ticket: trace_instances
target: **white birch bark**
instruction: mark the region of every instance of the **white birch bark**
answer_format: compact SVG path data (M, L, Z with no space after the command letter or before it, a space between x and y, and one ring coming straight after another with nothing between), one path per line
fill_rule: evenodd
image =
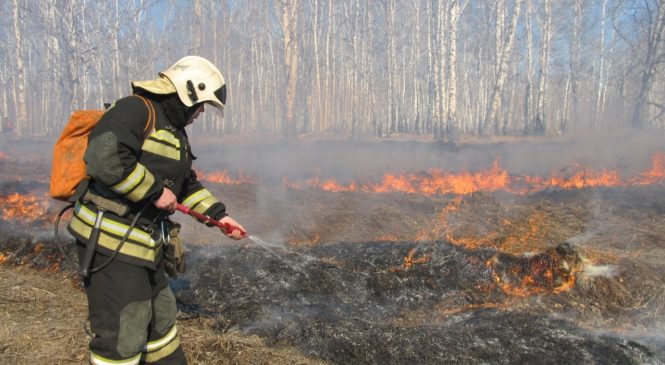
M14 90L15 94L15 120L13 124L16 129L16 133L20 136L31 134L30 124L27 117L26 96L25 68L24 59L22 25L22 15L19 9L20 5L18 0L12 0L12 14L13 18L12 26L14 45L14 54L16 70L15 81L16 82Z
M449 127L448 134L452 133L456 135L458 127L457 104L458 103L457 96L457 42L458 22L462 12L468 3L468 0L453 0L451 6L449 13L450 15L450 30L449 35L450 39L449 44L449 72L448 81L449 79L447 96L448 100L446 103L447 107L447 119L446 123Z
M281 0L281 24L283 36L285 63L287 67L286 104L286 112L284 130L285 138L292 139L296 137L297 129L295 115L297 88L298 56L298 46L297 19L299 0Z
M421 10L420 6L421 2L418 0L414 0L415 31L412 40L412 44L416 50L415 52L411 52L412 56L410 61L413 66L412 84L411 83L412 91L412 97L411 114L414 121L414 131L417 135L421 133L421 124L419 109L419 96L420 92L419 87L419 79L417 76L417 69L419 65L420 52L421 48L421 24L420 20L421 16Z
M526 82L523 107L524 107L522 131L522 134L526 134L530 133L531 126L531 122L533 119L533 84L534 80L533 59L533 33L532 26L533 6L531 1L527 1L525 5L526 7L525 20L526 42L526 48L527 52L526 59Z
M548 128L548 122L546 112L546 96L548 80L550 42L552 35L552 30L551 26L552 20L552 5L551 0L543 0L544 9L543 18L540 24L541 40L541 46L539 59L540 67L537 95L536 110L534 125L536 133L541 134L545 133Z
M319 35L319 24L320 20L319 11L319 0L312 0L313 24L313 32L312 36L313 40L314 64L315 72L315 83L314 87L315 99L316 101L314 106L315 112L314 131L319 132L323 132L323 120L322 89L321 90L322 83L320 59Z
M606 12L607 0L602 0L601 10L600 43L599 60L598 77L598 81L596 93L596 97L594 119L594 126L597 130L601 125L604 112L603 98L603 94L605 79L605 50L606 18Z
M387 11L388 33L388 104L389 115L388 126L388 134L394 134L397 130L397 121L396 90L396 54L396 5L395 0L388 0Z
M331 116L332 105L332 101L334 97L332 80L333 74L333 65L334 51L333 40L335 19L334 16L333 1L328 1L328 23L325 48L325 76L324 80L325 100L323 116L324 114L324 129L330 128L332 115Z
M504 45L498 59L498 71L495 84L492 89L484 124L481 133L487 135L492 133L492 129L498 125L496 120L497 112L501 105L501 100L504 87L508 72L508 64L514 43L515 37L515 32L520 12L522 0L516 0L514 6L513 13L511 17L510 25L503 43ZM497 28L502 28L501 24L497 23Z
M433 116L434 122L434 138L438 140L442 140L448 128L445 124L445 115L446 111L445 106L446 100L445 96L447 81L447 47L446 43L448 32L448 10L444 0L439 0L437 10L437 41L438 39L437 55L435 61L436 68L435 89L435 111Z
M432 124L435 114L435 105L436 85L435 80L437 76L436 68L434 60L434 40L436 35L434 22L432 22L434 11L431 1L426 1L427 27L427 60L428 66L427 91L424 102L427 107L427 113L425 117L424 128L423 126L424 132L432 132ZM433 77L430 75L436 75Z

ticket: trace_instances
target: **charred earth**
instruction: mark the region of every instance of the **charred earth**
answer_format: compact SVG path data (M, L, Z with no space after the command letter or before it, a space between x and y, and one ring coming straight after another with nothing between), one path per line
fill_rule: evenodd
M189 243L187 274L172 282L186 330L193 318L211 323L210 333L260 339L269 349L294 349L300 357L275 357L274 353L248 362L265 363L405 364L410 363L551 363L660 364L665 362L665 175L655 174L657 163L649 167L648 161L631 173L641 179L609 180L617 185L602 185L598 176L616 176L568 169L555 179L511 178L519 183L542 188L524 193L520 186L474 191L462 194L429 194L433 177L451 177L435 173L416 173L380 184L356 178L358 171L346 172L349 182L340 187L328 181L311 179L302 184L291 183L304 177L302 172L288 174L290 183L282 183L276 165L255 167L268 170L264 179L216 182L208 172L206 185L224 200L234 216L248 228L255 241L232 242L211 228L205 228L183 216L174 217L183 224L183 235ZM64 206L47 198L48 157L10 151L0 161L4 174L1 182L0 261L5 267L30 266L51 277L56 272L66 286L78 286L71 240L66 234L62 253L52 236L53 217ZM491 165L495 154L510 149L503 145L438 151L440 159L416 159L426 165L440 163L462 164L449 156L482 154L478 161L493 174L458 174L451 178L469 177L479 184L492 177L506 178L506 174ZM271 147L279 152L257 149L265 159L288 155L288 146ZM0 352L15 345L0 336ZM236 164L242 151L227 151ZM191 359L204 359L203 354L189 350ZM409 145L411 155L424 147ZM350 147L346 154L363 153ZM209 350L213 340L202 340ZM412 183L406 189L396 182ZM192 363L212 363L210 358ZM380 166L373 174L392 166Z

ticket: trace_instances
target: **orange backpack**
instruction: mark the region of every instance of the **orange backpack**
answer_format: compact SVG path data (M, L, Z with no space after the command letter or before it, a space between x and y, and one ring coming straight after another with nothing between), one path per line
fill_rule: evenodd
M50 185L50 195L56 199L70 202L82 180L88 179L86 172L86 165L83 157L88 145L88 136L104 114L104 110L80 110L73 112L60 137L54 147ZM155 126L155 112L151 102L138 95L133 95L142 99L148 109L148 120L144 131L146 137Z

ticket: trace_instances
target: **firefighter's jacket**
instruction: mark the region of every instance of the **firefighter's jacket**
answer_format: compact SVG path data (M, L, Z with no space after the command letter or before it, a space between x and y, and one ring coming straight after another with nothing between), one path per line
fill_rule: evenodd
M169 187L177 197L178 202L197 212L219 219L226 217L225 208L196 178L195 172L191 169L193 157L184 127L186 123L174 117L171 109L161 100L155 97L148 106L140 97L130 96L119 100L106 111L91 133L85 156L87 172L91 179L90 189L107 199L127 205L131 208L129 214L122 216L109 211L104 212L96 251L110 256L117 248L126 234L134 217L142 208L146 208L119 251L117 258L128 263L139 265L154 269L163 249L160 226L169 213L155 207L153 203L160 197L165 186ZM72 219L68 229L78 240L85 243L90 239L99 207L91 202L79 199L76 203ZM145 130L154 112L154 129Z

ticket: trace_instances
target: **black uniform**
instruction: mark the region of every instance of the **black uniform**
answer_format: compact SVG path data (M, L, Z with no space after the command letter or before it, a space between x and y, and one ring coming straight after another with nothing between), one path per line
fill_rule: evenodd
M152 203L160 197L166 185L172 190L180 203L197 212L219 219L226 216L224 205L199 183L191 167L193 157L184 128L198 105L188 108L181 103L176 94L154 95L137 88L144 98L130 96L119 100L107 110L91 133L85 157L88 174L91 178L90 189L96 194L130 208L127 214L105 211L102 216L93 267L99 267L117 250L117 258L101 270L92 274L86 284L91 328L95 336L90 342L91 364L135 364L142 363L181 364L186 363L180 344L175 319L176 309L175 298L168 285L164 272L164 236L168 213L155 207ZM68 230L77 238L81 262L101 207L90 201L78 200ZM140 217L131 231L130 224L140 211ZM154 120L154 129L150 129L150 119Z

